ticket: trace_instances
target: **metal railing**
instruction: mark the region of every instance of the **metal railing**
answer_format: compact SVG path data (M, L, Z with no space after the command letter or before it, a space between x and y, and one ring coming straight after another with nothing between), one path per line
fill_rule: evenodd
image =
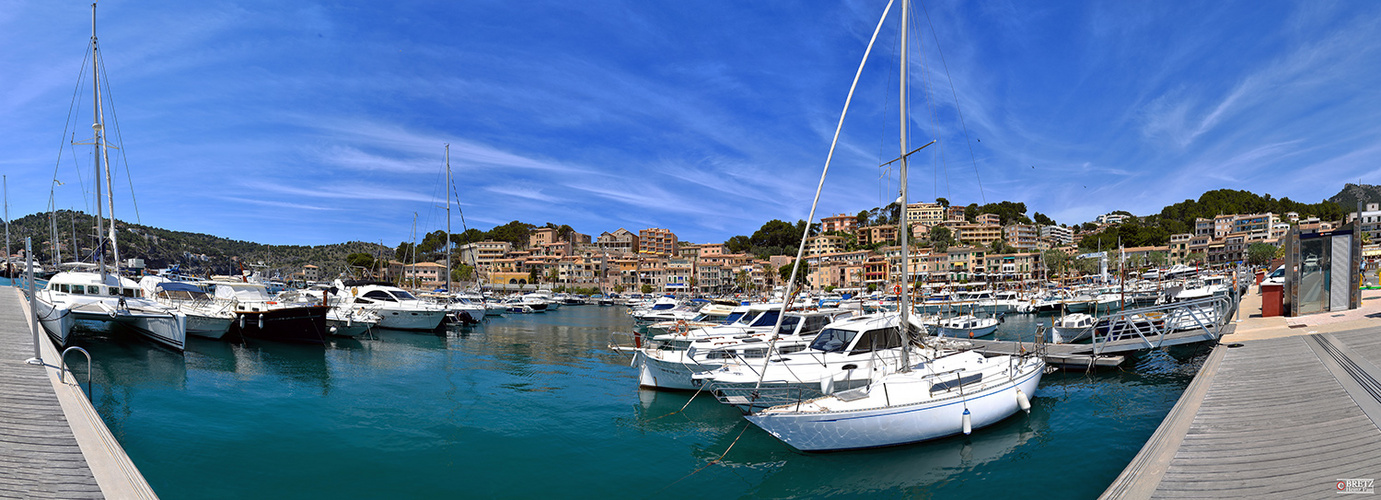
M1155 349L1163 346L1171 334L1188 331L1198 331L1200 335L1217 339L1222 335L1222 328L1230 319L1235 309L1235 294L1209 297L1194 300L1119 311L1103 317L1093 328L1092 341L1094 356L1101 355L1110 348L1110 343L1131 340L1140 340L1134 343L1138 349Z
M88 351L78 346L72 346L63 350L60 356L59 382L65 383L65 375L67 371L67 366L65 360L66 355L71 351L75 350L80 352L85 356L88 363L87 376L87 388L85 392L89 401L91 397L92 359Z

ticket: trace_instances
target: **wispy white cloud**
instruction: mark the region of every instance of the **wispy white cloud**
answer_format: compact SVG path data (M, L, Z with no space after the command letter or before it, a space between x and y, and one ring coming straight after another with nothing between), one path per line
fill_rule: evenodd
M236 203L240 203L298 210L325 211L338 211L342 208L288 202L242 197L220 195L214 197L216 198Z
M483 189L488 192L503 196L514 197L523 199L548 203L557 203L563 200L553 196L545 194L541 189L521 187L517 186L487 186Z

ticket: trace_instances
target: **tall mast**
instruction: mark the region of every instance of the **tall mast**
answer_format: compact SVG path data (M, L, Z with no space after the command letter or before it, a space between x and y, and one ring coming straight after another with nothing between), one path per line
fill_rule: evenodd
M97 59L98 53L96 30L96 3L92 3L92 31L91 40L93 73L93 125L94 139L93 143L95 166L95 185L97 234L99 238L103 238L104 230L101 183L103 131L102 115L100 107L100 91L98 65ZM108 274L107 273L102 242L98 242L97 249L99 269L103 282Z
M10 237L9 228L8 205L7 175L3 176L4 192L4 208L5 230L5 270L8 274L10 260Z
M450 189L451 183L450 179L449 154L449 144L445 144L445 151L446 177L446 186L445 188L447 196L446 206L447 214L447 225L445 242L446 262L446 289L448 294L452 293L451 284L451 217L450 200L451 194Z
M901 252L901 268L900 329L903 341L901 352L901 372L910 371L909 353L911 346L908 317L910 312L909 289L909 259L906 208L908 201L907 175L908 167L908 118L907 114L908 66L908 32L909 0L903 0L901 12L901 48L900 52L901 60L899 81L900 85L900 170L899 179L901 191L899 225Z

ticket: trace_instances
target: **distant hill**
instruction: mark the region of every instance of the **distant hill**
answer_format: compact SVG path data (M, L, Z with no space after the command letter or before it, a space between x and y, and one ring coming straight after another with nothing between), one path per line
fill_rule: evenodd
M1328 199L1328 201L1335 203L1342 207L1344 213L1350 213L1356 211L1358 202L1367 203L1381 203L1381 186L1376 185L1356 184L1347 183L1339 193Z
M200 274L229 274L237 272L242 261L247 267L261 263L267 267L269 275L279 274L285 277L300 270L304 265L311 264L320 267L322 278L334 278L346 269L345 257L352 252L392 257L394 250L375 243L351 242L328 245L269 245L223 238L205 234L166 230L117 220L120 259L141 258L151 270L180 264L183 269ZM79 260L89 262L93 261L96 231L94 218L88 214L67 210L56 212L56 226L64 263ZM23 249L23 237L33 237L35 257L45 264L52 261L51 240L52 223L46 213L28 215L10 222L12 254ZM80 242L80 258L74 258L71 250L74 233Z

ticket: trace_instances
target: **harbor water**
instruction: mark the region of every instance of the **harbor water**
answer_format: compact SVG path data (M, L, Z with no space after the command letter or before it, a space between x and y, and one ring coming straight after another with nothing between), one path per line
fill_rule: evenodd
M375 339L337 339L323 348L251 340L248 344L190 339L185 354L166 350L122 332L85 334L73 340L94 355L92 402L154 489L164 498L599 497L631 495L686 498L840 496L952 498L1000 498L1035 492L1042 498L1093 498L1104 490L1139 450L1191 380L1204 355L1192 352L1150 352L1111 372L1047 374L1033 400L1033 411L963 437L885 449L823 454L799 453L751 425L735 410L702 393L640 391L628 356L608 350L609 332L633 329L625 308L588 305L539 314L509 316L439 334L381 331ZM1039 318L1012 314L1002 323L999 339L1030 334Z

